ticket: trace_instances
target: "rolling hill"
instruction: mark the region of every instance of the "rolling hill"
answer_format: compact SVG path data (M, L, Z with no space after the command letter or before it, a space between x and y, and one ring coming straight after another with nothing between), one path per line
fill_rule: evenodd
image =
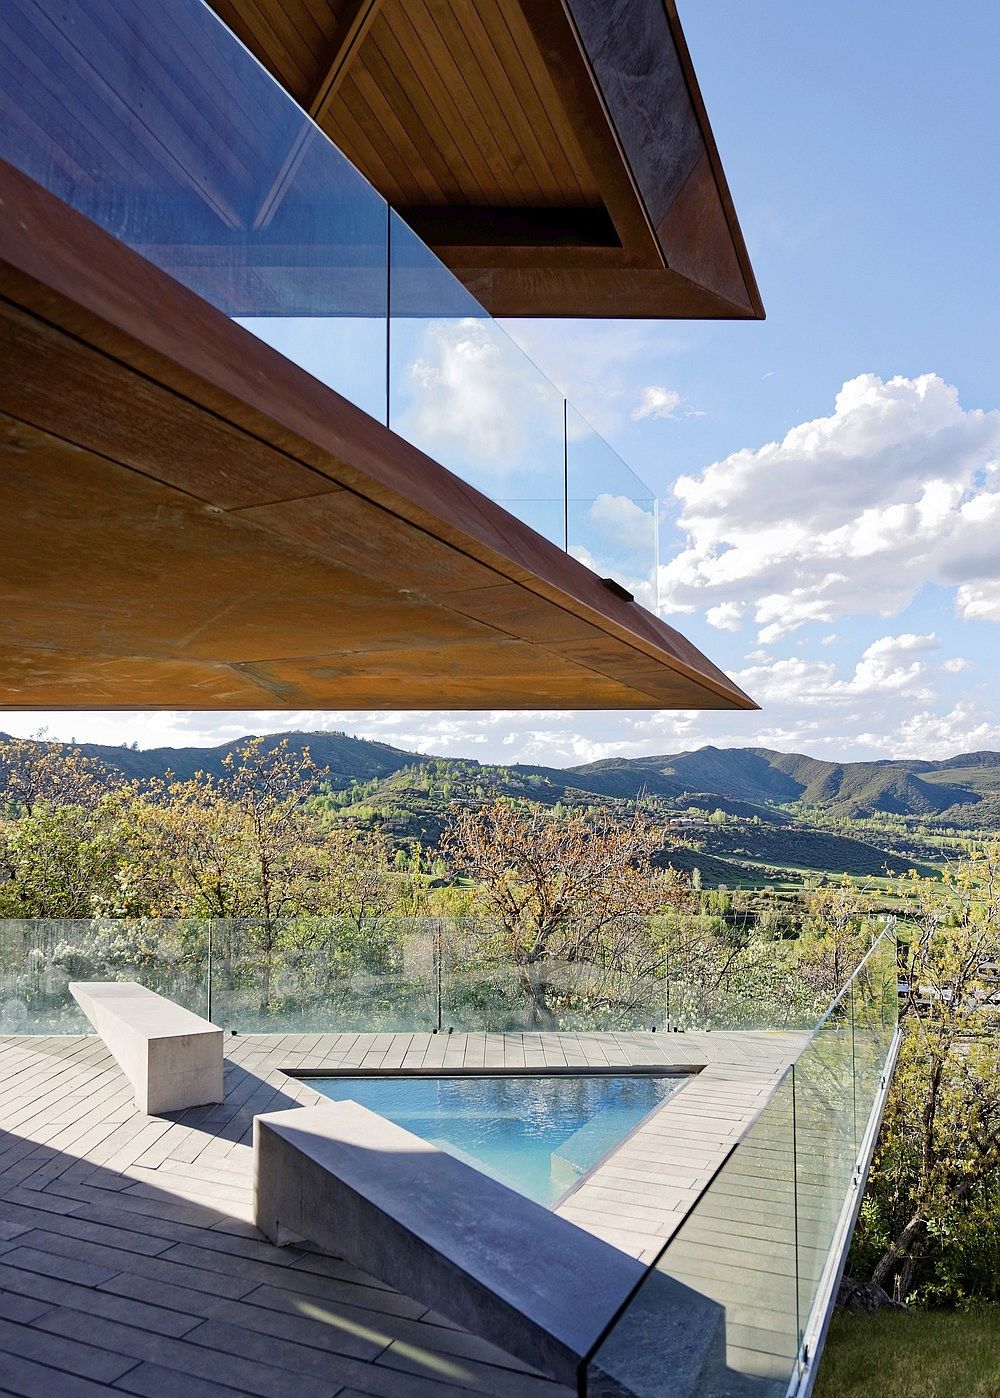
M966 753L941 761L915 759L841 763L763 748L722 749L710 746L674 755L610 759L563 769L518 763L499 768L468 758L437 758L338 732L267 734L264 742L269 748L286 738L294 752L307 747L332 791L343 792L364 784L399 781L405 788L412 770L419 785L426 785L428 766L447 768L453 782L477 788L506 789L549 803L600 797L631 800L643 793L709 811L719 805L731 814L749 818L756 814L776 824L791 819L801 810L814 807L834 815L855 818L878 813L920 816L944 814L962 824L980 802L993 811L1000 803L1000 752ZM81 744L81 751L130 778L142 781L172 773L184 780L200 770L220 776L225 758L246 740L241 738L213 747L134 749L127 746Z
M709 747L673 755L612 759L566 768L519 764L497 767L473 759L432 757L338 732L266 734L267 748L286 739L295 753L308 748L325 781L319 800L328 807L331 819L346 819L362 828L381 829L397 847L435 846L456 803L472 807L496 795L536 801L549 806L621 806L641 796L653 799L663 817L675 821L669 859L680 868L699 870L707 886L770 880L784 870L850 874L867 878L912 867L932 874L941 854L933 839L884 826L830 829L829 823L881 815L902 815L980 830L1000 830L1000 753L976 752L937 762L924 760L841 763L762 748L724 749ZM140 750L126 746L83 744L80 750L112 771L140 783L172 774L183 780L200 771L222 776L225 759L247 740L238 739L216 746Z

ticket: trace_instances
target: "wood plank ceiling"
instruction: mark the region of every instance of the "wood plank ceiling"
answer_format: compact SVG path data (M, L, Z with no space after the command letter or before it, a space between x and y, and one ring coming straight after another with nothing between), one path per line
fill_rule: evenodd
M557 0L211 0L214 9L328 135L494 314L762 317L763 311L672 0L598 0ZM642 152L654 144L683 158L675 183L647 174ZM634 50L644 61L615 88ZM582 35L589 34L595 51L588 54Z
M339 0L339 5L280 0L217 0L216 10L288 90L395 207L462 204L520 208L603 208L602 196L516 0L474 4L467 0Z

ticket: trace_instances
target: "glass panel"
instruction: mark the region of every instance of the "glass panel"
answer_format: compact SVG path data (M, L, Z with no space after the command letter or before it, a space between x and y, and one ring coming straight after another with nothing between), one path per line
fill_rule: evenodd
M176 0L168 6L136 5L129 0L78 0L62 9L31 0L9 0L0 10L0 88L5 96L0 155L327 385L347 397L559 545L655 607L655 504L649 491L576 412L571 413L568 442L564 398L283 90L201 0Z
M517 1032L565 1032L663 1031L666 1025L665 985L661 971L641 961L630 966L619 957L608 957L606 962L546 958L529 965L514 965L508 949L498 946L487 930L471 922L442 923L442 1028L460 1031Z
M610 577L630 591L639 603L655 612L657 605L658 522L655 497L618 455L572 406L567 404L567 526L569 551L601 577Z
M855 1133L857 1149L861 1148L872 1109L880 1088L882 1072L896 1022L896 976L894 939L887 937L878 942L864 964L856 974L853 984L855 1080ZM886 1010L888 1001L887 984L892 988L892 1016L887 1021Z
M219 1026L249 1032L378 1032L430 1030L437 1026L434 934L421 922L404 919L359 926L343 918L294 918L270 925L250 920L213 923L212 1018Z
M766 1398L783 1398L798 1352L795 1222L795 1180L792 1079L789 1072L746 1135L704 1191L593 1358L588 1370L588 1392L628 1392L636 1398L679 1398L690 1393L700 1372L699 1392L720 1393L751 1391Z
M564 545L564 400L557 390L508 337L440 261L395 214L391 214L389 423L393 430L559 545Z
M806 1328L831 1252L845 1201L854 1181L857 1155L854 1053L851 996L849 992L836 1001L794 1067L798 1191L799 1307L802 1328Z
M200 920L134 919L59 920L0 920L0 1033L16 1034L89 1033L92 1027L68 990L69 982L82 980L137 981L198 1014L206 1016L209 1003L207 923Z
M732 1029L812 1029L828 1002L803 980L794 960L788 958L785 942L738 944L716 935L695 935L682 923L675 933L668 933L665 942L668 970L669 1024L672 1029L691 1030Z
M134 4L131 0L82 0L67 7L46 7L33 0L10 0L3 6L0 81L5 98L0 153L52 192L337 391L383 421L386 401L387 209L380 197L204 4L188 1L167 6Z

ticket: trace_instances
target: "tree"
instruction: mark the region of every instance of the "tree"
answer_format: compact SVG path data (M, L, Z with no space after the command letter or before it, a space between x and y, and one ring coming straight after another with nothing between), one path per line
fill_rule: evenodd
M819 992L832 996L840 990L868 951L879 931L871 915L871 895L868 886L860 886L845 877L840 881L823 885L810 892L806 899L806 915L803 921L802 952L799 961L799 971L802 979Z
M310 801L320 777L307 750L296 756L285 740L268 749L260 738L253 738L225 758L222 778L198 772L191 780L156 784L132 810L142 849L142 880L150 910L162 916L209 918L226 923L216 931L227 963L245 966L256 974L258 1011L266 1014L271 1009L279 952L291 958L310 948L320 950L333 928L356 948L377 936L394 903L395 889L385 837L339 825L327 828L322 808Z
M253 738L224 758L224 774L220 779L198 772L191 780L156 784L134 814L144 842L146 887L152 909L161 915L236 920L239 949L249 950L258 974L260 1012L266 1012L271 1003L275 956L285 921L298 914L321 910L323 833L318 818L305 804L318 778L307 749L299 757L290 751L287 740L267 749L261 738Z
M26 919L86 919L98 916L127 916L139 910L130 905L128 872L133 841L126 815L128 801L120 794L105 794L94 805L58 804L35 798L30 809L17 820L0 819L0 916Z
M398 878L393 876L392 869L406 869L406 854L399 850L395 864L391 860L389 846L381 832L362 831L348 826L334 826L324 837L320 870L322 906L326 914L350 925L359 938L376 936L396 905Z
M678 903L686 896L687 887L673 870L661 872L652 863L664 846L664 833L638 806L623 821L604 811L553 811L534 803L495 799L477 809L461 808L453 811L439 848L450 871L475 881L475 905L485 920L493 954L515 967L534 1024L555 1026L553 969L558 963L587 964L597 972L592 994L601 995L601 987L625 972L634 977L652 974L663 958L649 935L648 917Z
M3 778L7 805L14 815L30 815L41 802L50 806L69 805L91 808L99 803L103 796L118 783L117 775L96 759L84 755L78 747L46 740L42 731L33 739L7 738L0 740L0 774Z
M943 883L911 878L906 887L914 907L902 1044L875 1164L874 1179L862 1216L854 1254L874 1282L902 1300L922 1285L932 1293L944 1280L938 1268L955 1237L969 1237L969 1219L979 1216L978 1245L1000 1258L1000 1231L997 1224L997 1176L1000 1169L1000 1047L995 972L1000 956L1000 846L992 846L949 871ZM953 1249L951 1300L962 1287L955 1279ZM996 1271L992 1271L993 1300L997 1297Z

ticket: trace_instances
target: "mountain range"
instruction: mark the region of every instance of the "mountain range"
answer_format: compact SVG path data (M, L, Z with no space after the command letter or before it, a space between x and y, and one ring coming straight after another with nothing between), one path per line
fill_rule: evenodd
M1000 751L965 753L943 761L915 759L841 763L763 748L703 748L673 755L610 759L564 768L530 765L490 766L469 758L438 758L338 732L267 734L264 746L271 747L286 739L294 752L307 748L334 793L362 786L375 787L412 769L416 775L431 769L448 772L458 784L534 793L539 800L578 800L586 795L630 800L642 793L674 801L691 796L697 808L707 796L745 807L730 813L752 815L756 807L766 807L768 820L781 819L775 807L815 808L840 817L862 818L875 814L954 817L956 823L983 824L982 818L1000 807ZM246 742L241 738L219 746L145 749L82 743L79 750L131 778L142 780L172 774L184 780L198 771L221 775L225 757Z

